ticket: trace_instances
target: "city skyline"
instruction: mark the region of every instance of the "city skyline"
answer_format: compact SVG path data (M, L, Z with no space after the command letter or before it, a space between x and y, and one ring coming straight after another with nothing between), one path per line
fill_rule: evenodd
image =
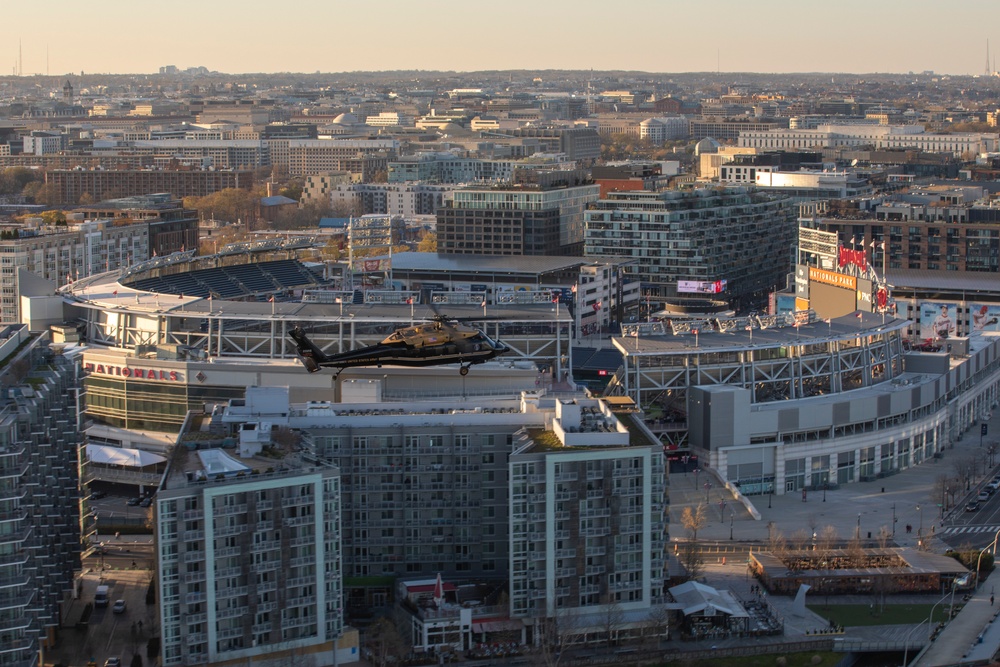
M168 30L156 30L165 18L160 11L143 10L121 0L94 0L84 16L67 0L54 0L47 9L61 21L39 21L35 10L24 4L8 7L9 38L0 49L0 75L63 75L69 73L145 74L157 72L160 66L195 67L229 73L388 71L397 70L457 71L506 70L623 70L656 73L709 72L759 72L898 73L932 71L942 74L980 75L992 69L1000 42L979 26L1000 23L1000 4L971 0L942 13L939 3L923 0L877 4L846 0L833 13L803 12L801 3L779 0L752 3L718 0L693 7L673 3L626 0L610 6L594 1L535 3L511 0L501 12L482 12L478 7L431 0L417 7L393 2L383 6L387 12L375 16L367 6L304 2L284 22L268 6L252 2L236 11L227 3L201 3L179 0L171 5L173 17L183 17ZM959 30L945 29L942 16L970 27ZM987 63L987 40L993 43Z

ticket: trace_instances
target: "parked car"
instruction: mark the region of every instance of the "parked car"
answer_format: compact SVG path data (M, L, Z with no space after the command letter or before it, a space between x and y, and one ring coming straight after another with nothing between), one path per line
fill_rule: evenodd
M92 490L90 496L92 500L100 499L106 497L106 492L98 490Z
M965 507L965 512L973 512L978 511L980 507L978 501L970 501Z
M104 662L104 667L121 667L121 659L118 657L110 657Z
M114 614L123 614L126 610L126 603L124 599L119 599L115 601L112 609Z
M139 506L143 508L147 508L150 507L153 501L152 497L147 497L145 498L144 498L140 501Z
M138 506L142 501L142 499L137 497L132 497L134 498L130 498L125 502L129 506Z

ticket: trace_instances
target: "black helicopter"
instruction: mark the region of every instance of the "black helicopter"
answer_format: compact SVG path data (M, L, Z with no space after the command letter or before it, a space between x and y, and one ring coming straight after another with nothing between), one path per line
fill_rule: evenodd
M468 375L470 365L482 363L508 352L509 348L501 343L493 340L481 330L439 315L429 322L399 329L394 332L377 344L337 354L327 355L308 339L301 327L296 327L289 332L290 337L294 340L299 358L309 372L316 372L325 367L337 368L339 372L348 367L354 367L392 365L418 367L460 363L460 375Z

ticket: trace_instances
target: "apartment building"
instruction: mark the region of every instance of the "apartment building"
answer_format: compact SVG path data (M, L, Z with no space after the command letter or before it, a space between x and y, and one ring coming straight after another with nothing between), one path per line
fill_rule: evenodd
M91 170L74 169L70 170L50 170L46 172L45 181L54 187L62 201L71 203L78 202L83 194L88 194L99 200L168 192L179 198L191 196L201 197L229 188L251 189L255 182L254 171L249 169L155 169L137 170L133 169Z
M222 419L242 432L258 432L263 422L302 430L304 451L342 471L343 577L348 581L371 581L370 577L423 578L439 575L450 581L510 583L510 608L498 611L531 627L567 613L590 621L578 627L591 634L611 607L625 613L635 628L647 623L655 608L662 603L664 555L667 533L663 449L641 424L597 399L552 399L539 392L523 392L520 397L476 399L474 406L433 403L311 403L287 406L286 399L258 400L262 390L250 389L245 402L233 402ZM345 584L348 609L385 605L392 593L391 586ZM361 396L369 380L354 380L345 390ZM529 632L527 641L541 641Z
M170 469L157 494L155 504L158 598L162 642L161 655L163 665L212 665L293 655L309 666L336 665L335 644L342 631L340 515L341 498L340 475L336 467L310 463L279 448L270 459L243 451L239 460L217 450L193 451L177 446Z
M390 214L394 216L411 217L417 215L433 215L444 205L445 197L455 190L456 186L415 183L356 183L330 186L328 198L336 210L357 212L355 214Z
M376 172L387 170L388 161L395 158L399 150L399 142L394 139L292 139L288 141L288 167L290 176L302 176L339 171L349 171L363 174L364 180L370 180Z
M62 623L60 603L74 587L74 573L79 569L81 551L77 454L81 434L77 431L75 363L48 348L48 334L31 337L25 325L11 325L1 331L0 356L11 359L2 371L10 378L0 399L0 467L5 481L0 495L0 515L4 528L0 541L0 579L3 583L3 612L0 616L0 663L13 666L37 665L41 649L50 644ZM17 352L18 345L27 345Z
M653 438L637 438L644 444L630 446L630 431L603 402L580 400L557 401L551 429L560 446L544 446L540 429L522 431L510 457L510 600L512 616L523 619L532 631L528 641L543 643L549 621L570 618L561 632L609 641L643 634L656 610L664 604L663 576L668 536L662 518L666 512L665 471L662 448ZM608 613L616 613L616 628L608 628Z
M514 171L519 163L513 160L491 160L471 158L461 158L451 153L427 152L409 156L402 156L388 164L388 179L389 183L400 182L421 181L429 183L466 183L489 182L508 182L512 180Z
M437 211L438 250L445 253L503 255L580 255L582 250L584 210L599 198L600 186L587 184L573 172L547 172L555 178L561 173L567 185L559 186L557 180L542 184L519 187L490 189L472 188L454 191L452 200Z
M31 227L12 231L14 238L0 239L0 318L7 323L22 321L20 297L31 292L25 285L31 283L30 273L59 285L108 269L126 267L127 257L148 258L148 244L149 224L137 223L124 227L114 227L106 221L64 227Z
M863 249L868 253L870 263L877 268L938 270L962 272L999 272L1000 266L1000 208L978 201L983 192L980 187L911 188L907 193L871 203L870 207L860 208L861 202L846 202L834 208L822 208L802 220L803 226L837 233L840 244L845 247Z
M785 276L791 269L791 253L796 237L795 211L788 197L758 193L741 187L658 192L611 192L605 199L592 203L585 213L585 255L589 257L626 258L636 260L627 270L642 282L643 290L659 297L676 297L680 291L678 281L709 283L725 281L728 286L718 297L728 300L736 308L751 307L763 301L771 290L784 284Z
M206 140L184 139L164 139L162 140L143 140L135 141L128 151L139 155L176 157L180 159L195 159L208 158L216 169L254 168L271 165L268 143L260 140Z

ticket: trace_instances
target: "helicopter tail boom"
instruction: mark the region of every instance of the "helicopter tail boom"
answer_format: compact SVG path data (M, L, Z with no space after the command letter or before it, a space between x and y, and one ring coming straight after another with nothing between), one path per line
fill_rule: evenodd
M305 368L311 373L318 372L322 364L327 361L327 355L307 338L303 330L299 327L295 327L289 332L289 336L293 339L296 344L296 350L299 357Z

